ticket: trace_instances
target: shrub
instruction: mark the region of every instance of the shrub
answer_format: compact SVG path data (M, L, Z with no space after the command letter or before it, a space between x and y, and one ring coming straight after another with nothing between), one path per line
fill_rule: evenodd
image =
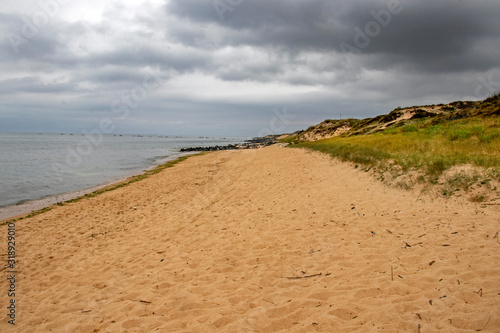
M448 129L447 136L450 141L461 140L467 139L471 137L472 135L471 131L470 131L465 128L453 128L449 130Z
M450 106L445 106L441 108L443 109L441 110L450 111L454 111L455 109L454 107Z
M383 132L383 134L387 134L392 135L399 134L399 129L395 128L386 128Z
M444 129L442 125L440 124L437 125L425 127L423 131L426 135L431 136L437 135L438 134L442 134L444 131Z
M484 134L485 128L484 130L484 126L476 125L471 127L470 130L472 134L479 137L480 135Z
M404 133L417 132L419 131L418 127L413 124L409 124L405 125L402 129L403 134Z
M498 129L494 129L489 132L490 133L485 134L484 132L478 135L478 138L481 143L491 143L493 140L498 138L499 136L500 138L500 133Z
M444 160L443 159L439 159L432 162L427 166L428 172L431 175L437 176L447 169L447 166Z

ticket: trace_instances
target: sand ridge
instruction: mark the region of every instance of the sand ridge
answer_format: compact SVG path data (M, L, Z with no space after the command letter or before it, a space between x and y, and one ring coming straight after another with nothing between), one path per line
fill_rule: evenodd
M457 332L498 332L500 328L500 244L495 235L499 230L500 212L499 207L417 196L414 192L388 188L363 172L318 153L275 146L258 150L216 152L191 158L154 176L123 188L61 207L35 217L17 222L18 283L16 332L145 332L149 331L182 332L214 331L229 332L347 332L351 331L426 332L444 331ZM0 279L0 304L7 304L7 280ZM0 331L14 331L3 314ZM6 225L0 231L6 236Z

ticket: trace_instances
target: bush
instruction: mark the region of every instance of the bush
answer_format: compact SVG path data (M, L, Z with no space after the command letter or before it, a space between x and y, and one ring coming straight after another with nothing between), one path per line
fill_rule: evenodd
M484 130L484 126L476 125L471 127L470 130L472 134L479 137L480 135L484 134L485 128Z
M484 132L478 135L478 138L481 143L491 143L493 140L498 138L499 136L500 138L500 133L498 129L494 129L489 132L490 133L485 134Z
M406 125L402 128L402 132L404 133L417 132L419 131L418 127L412 124L408 124Z
M433 136L438 134L442 134L444 131L443 125L439 124L438 125L430 126L424 128L423 132L428 136Z
M471 131L470 131L465 128L452 128L447 132L447 136L450 141L461 140L467 139L471 137L472 135Z
M386 128L383 132L383 134L387 134L392 135L399 134L399 129L395 128Z
M427 170L430 175L437 176L441 175L447 168L447 166L444 160L443 159L439 159L432 162L427 166Z
M447 111L454 111L455 109L454 107L450 106L446 106L442 107L442 110Z

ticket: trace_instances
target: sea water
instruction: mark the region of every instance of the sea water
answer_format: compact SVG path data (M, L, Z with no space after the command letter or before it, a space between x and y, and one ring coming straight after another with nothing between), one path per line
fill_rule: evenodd
M231 144L243 142L246 138L184 137L174 137L146 135L109 135L90 137L78 134L14 133L0 133L0 207L4 207L59 194L77 191L121 179L128 176L140 173L145 169L162 163L179 155L179 148L197 146L198 147Z

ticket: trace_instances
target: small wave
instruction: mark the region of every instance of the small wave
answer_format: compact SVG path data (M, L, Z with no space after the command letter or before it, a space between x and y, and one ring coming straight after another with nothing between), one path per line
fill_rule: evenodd
M169 155L163 155L161 156L157 156L149 158L148 158L145 160L149 163L154 163L158 161L160 161L169 157Z

